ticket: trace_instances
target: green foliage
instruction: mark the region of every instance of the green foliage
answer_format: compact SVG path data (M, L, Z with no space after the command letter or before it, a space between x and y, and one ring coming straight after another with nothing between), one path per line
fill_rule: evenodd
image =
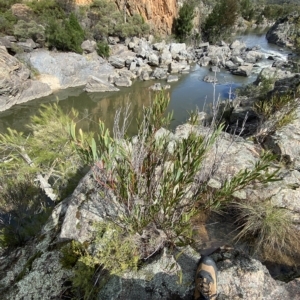
M220 39L226 38L226 36L230 31L230 30L235 23L238 16L239 5L237 0L219 0L205 21L202 27L203 33L208 41L213 43Z
M277 157L269 152L263 152L261 156L260 160L255 163L253 168L249 170L248 169L242 170L237 173L230 179L226 179L222 184L221 188L216 191L213 196L209 202L209 206L214 209L219 209L223 207L232 201L232 195L236 192L241 190L253 183L258 182L262 184L280 180L277 175L278 170L273 171L269 173L269 169L270 165Z
M0 201L1 213L2 215L0 219L0 243L1 247L15 247L24 245L26 242L37 234L45 223L49 216L50 209L45 207L47 206L45 196L33 180L33 179L28 176L24 178L16 178L9 180L5 180L2 178L1 182Z
M235 203L234 207L237 213L237 222L240 226L240 231L236 237L237 240L241 239L249 241L252 245L255 252L260 251L267 258L271 258L276 253L277 256L282 256L286 253L298 253L300 244L299 243L299 234L292 219L290 212L285 209L274 206L271 201L267 200L263 202L251 203Z
M0 152L2 160L0 162L0 169L7 179L28 174L34 177L39 175L45 179L55 191L58 198L64 197L66 192L69 192L69 188L74 182L78 180L77 176L83 166L83 164L70 142L68 126L72 119L78 117L78 112L72 110L68 116L64 114L57 104L47 106L42 105L38 115L32 117L28 129L32 132L28 135L8 128L8 132L4 134L0 134Z
M98 55L104 58L108 58L110 54L110 50L109 45L105 42L101 42L101 41L97 43L97 51Z
M111 275L121 275L124 271L131 270L137 270L138 264L140 258L138 249L134 242L134 237L132 236L124 235L124 232L121 227L117 226L113 223L101 223L97 224L97 230L96 243L99 248L96 255L96 259L99 264L103 266L104 269L108 270Z
M194 12L194 5L188 2L184 2L183 6L180 8L178 17L175 21L175 32L180 41L184 41L191 32L193 28L193 20L195 15Z
M10 8L13 4L22 2L22 0L0 0L0 12L3 13L10 9Z
M149 31L149 25L145 23L143 19L139 14L135 14L132 16L126 16L126 22L125 22L123 14L119 11L114 3L110 1L104 0L97 0L90 6L90 10L89 14L92 19L94 23L92 26L91 30L93 33L95 39L98 40L111 35L119 36L123 38L133 36L137 36L147 34Z
M16 23L17 19L12 13L9 9L8 11L4 12L0 12L0 32L8 35L11 34L13 34L14 24ZM0 6L1 8L1 4Z
M46 33L47 41L50 47L54 47L59 50L66 51L73 51L78 53L82 53L81 45L84 39L84 32L79 23L75 15L76 14L71 13L68 19L60 20L55 19L57 18L50 18L48 24L46 28Z
M44 40L45 38L44 31L45 33L43 26L39 25L33 20L32 19L29 23L23 20L19 20L15 26L14 27L14 34L20 41L25 40L29 38L33 39L36 43L37 40Z
M253 4L253 1L249 0L240 0L240 13L241 15L245 20L250 21L254 18L255 14L255 8Z
M73 268L81 257L85 254L85 250L83 246L83 245L76 241L71 241L71 242L63 246L61 249L62 256L60 261L63 267L66 268Z
M31 1L27 3L26 4L32 9L34 13L37 17L42 23L47 23L47 19L50 17L54 17L58 19L61 19L65 17L65 13L59 1L55 0L41 0L37 1Z
M276 20L281 17L283 17L291 13L297 12L300 13L300 5L298 4L285 3L283 4L269 4L265 6L262 12L262 15L268 19L272 20Z
M272 95L269 99L265 99L261 98L259 101L255 102L254 107L255 112L260 116L263 121L265 121L275 117L275 128L280 128L286 125L291 122L295 119L295 111L297 104L295 100L296 96L294 94L287 93L283 94L276 94ZM275 116L276 112L278 114Z

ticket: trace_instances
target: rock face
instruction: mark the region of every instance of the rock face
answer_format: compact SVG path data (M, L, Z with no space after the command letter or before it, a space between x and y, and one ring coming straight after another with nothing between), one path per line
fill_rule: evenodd
M70 87L74 87L86 84L89 76L94 76L105 81L108 81L108 76L116 74L113 67L95 53L88 54L84 56L74 53L64 53L52 52L42 49L29 53L24 53L21 57L36 69L37 69L44 81L50 85L54 83L57 89L62 89Z
M268 31L266 35L266 37L269 43L273 43L278 45L281 46L293 46L293 42L291 39L292 35L295 35L295 24L298 19L299 19L299 15L297 13L293 13L291 14L286 16L279 19Z
M31 71L26 67L18 60L7 52L5 47L0 46L0 111L5 110L16 104L24 102L40 97L46 96L52 93L51 89L47 84L37 81L30 79Z
M137 13L141 15L147 23L149 23L152 28L155 28L161 33L170 35L173 23L175 17L177 17L178 7L177 2L179 1L173 0L112 0L116 3L120 11L124 11L124 4L126 1L126 11L131 15Z

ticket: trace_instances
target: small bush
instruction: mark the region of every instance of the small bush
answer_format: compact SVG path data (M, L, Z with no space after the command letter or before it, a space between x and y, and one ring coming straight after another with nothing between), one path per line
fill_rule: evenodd
M37 234L45 223L49 216L50 210L46 208L47 205L45 196L41 189L35 185L32 178L27 177L22 179L7 181L2 180L1 184L0 203L1 212L0 221L0 227L1 231L0 238L0 243L1 247L15 247L24 245L26 242Z
M32 19L29 23L23 20L19 20L15 26L14 27L14 35L21 41L23 41L29 38L30 38L36 42L39 40L45 40L45 30L43 26L39 25L33 20Z
M51 18L46 29L46 33L47 41L50 47L54 47L59 50L66 51L72 51L78 53L82 53L81 45L84 39L84 32L79 23L75 15L72 12L68 19L60 21L54 18Z
M230 32L230 30L235 23L238 16L239 5L237 0L219 0L203 24L202 29L204 35L208 41L213 43L220 39L224 39Z
M183 42L188 36L191 32L193 28L193 20L195 15L194 12L194 5L187 2L184 2L183 6L180 8L178 17L175 21L175 33L179 40Z
M7 11L2 13L1 11L0 14L0 32L8 35L13 34L14 28L14 24L16 24L17 20L17 18L12 14L10 10Z
M110 50L109 45L105 42L98 42L97 45L97 51L98 55L104 58L108 58L110 54Z

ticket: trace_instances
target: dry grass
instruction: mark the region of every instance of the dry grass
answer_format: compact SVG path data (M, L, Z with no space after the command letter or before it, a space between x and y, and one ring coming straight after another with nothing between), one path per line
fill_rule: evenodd
M297 230L293 221L291 214L288 210L274 206L271 202L268 200L263 202L249 203L234 203L234 207L237 213L237 222L240 226L240 231L235 238L237 241L241 239L249 241L255 253L262 255L266 259L272 258L275 253L278 260L284 261L287 256L293 256L299 252L300 242L299 244L300 238L299 230Z

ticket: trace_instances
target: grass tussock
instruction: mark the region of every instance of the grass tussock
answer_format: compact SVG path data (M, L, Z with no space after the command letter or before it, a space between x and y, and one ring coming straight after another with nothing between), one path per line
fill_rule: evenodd
M237 222L240 226L240 231L235 238L237 240L243 240L247 241L254 251L254 253L259 253L266 259L274 258L275 253L278 261L285 261L287 257L294 253L299 253L300 239L299 232L296 228L292 218L291 214L288 210L274 206L271 201L267 200L268 201L253 203L236 203L233 205L237 214Z

